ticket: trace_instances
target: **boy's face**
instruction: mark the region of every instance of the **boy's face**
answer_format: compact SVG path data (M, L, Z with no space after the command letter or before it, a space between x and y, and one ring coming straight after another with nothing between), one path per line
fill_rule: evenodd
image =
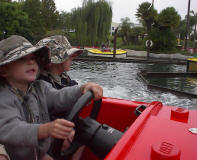
M68 58L62 63L63 71L67 71L68 72L69 71L72 64L72 62L73 58L71 57Z
M57 64L52 63L48 65L49 71L56 75L60 75L64 72L66 71L67 73L69 71L72 63L73 58L72 57L68 57L64 62Z
M12 85L19 84L24 85L22 84L26 85L33 81L37 78L38 69L38 65L36 61L35 60L35 55L33 54L32 54L25 56L20 59L10 63L6 65L5 66L5 72L3 76L3 77L7 79L8 82Z

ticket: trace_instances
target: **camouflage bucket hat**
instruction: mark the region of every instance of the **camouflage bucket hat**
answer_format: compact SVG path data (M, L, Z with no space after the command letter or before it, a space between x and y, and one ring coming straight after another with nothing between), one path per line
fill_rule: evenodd
M39 65L44 65L50 63L49 52L49 48L44 46L40 47L36 47L31 44L28 40L21 36L15 35L13 35L8 38L1 41L0 42L0 66L4 65L17 60L23 57L32 53L36 54L36 60Z
M39 46L46 46L50 48L51 52L51 63L59 64L60 63L64 62L68 57L73 55L74 54L79 55L83 53L84 49L72 48L71 44L69 42L65 36L59 35L55 35L43 39L39 41L36 45Z

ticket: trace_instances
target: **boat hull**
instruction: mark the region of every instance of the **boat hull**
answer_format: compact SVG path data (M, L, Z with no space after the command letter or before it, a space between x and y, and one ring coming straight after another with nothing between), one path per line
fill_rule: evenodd
M90 56L94 56L109 57L113 57L113 52L107 51L104 52L98 49L89 49L88 51L88 55ZM127 54L127 51L123 50L116 50L116 51L115 57L118 58L126 58Z

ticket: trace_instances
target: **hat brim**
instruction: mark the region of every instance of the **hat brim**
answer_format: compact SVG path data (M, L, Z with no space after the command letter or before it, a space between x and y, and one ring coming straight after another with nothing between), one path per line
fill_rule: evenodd
M19 50L11 54L13 55L9 56L6 60L5 58L1 63L0 61L0 66L7 64L11 62L13 62L17 60L30 54L37 53L38 53L43 50L45 50L45 53L42 54L48 54L47 56L49 60L49 48L45 46L39 46L37 47L33 46L26 49L20 50Z
M79 55L83 53L84 49L72 48L67 51L68 57L73 55L74 54L75 54Z

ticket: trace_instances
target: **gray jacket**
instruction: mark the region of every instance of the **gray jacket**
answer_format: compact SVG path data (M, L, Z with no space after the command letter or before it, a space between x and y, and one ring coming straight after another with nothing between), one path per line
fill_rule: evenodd
M50 138L38 140L38 129L41 123L45 123L50 121L49 116L49 111L60 112L70 110L77 100L81 95L80 86L67 87L60 90L55 89L48 83L44 81L39 80L34 82L33 85L34 90L30 92L22 99L16 94L8 87L0 87L0 143L4 144L9 156L11 160L36 160L37 155L41 155L45 154L48 150L50 145ZM29 109L31 113L32 121L29 121ZM24 103L24 98L26 106L21 104ZM24 107L29 106L28 109Z

